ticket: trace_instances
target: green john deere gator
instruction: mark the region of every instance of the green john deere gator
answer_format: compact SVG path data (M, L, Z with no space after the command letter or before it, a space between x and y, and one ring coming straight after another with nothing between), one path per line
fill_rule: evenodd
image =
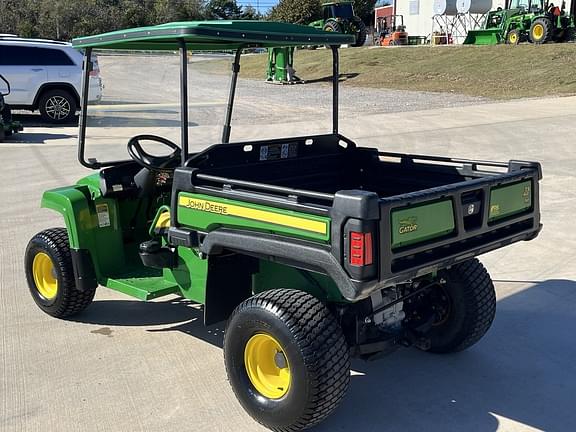
M341 1L333 2L329 1L322 4L322 10L323 18L308 24L315 28L330 32L335 32L354 35L356 40L349 45L356 47L364 46L367 36L367 30L365 25L361 18L355 15L352 1Z
M500 8L487 14L482 30L470 30L463 44L486 45L494 45L502 43L516 45L524 41L528 41L538 45L548 42L562 42L574 40L575 31L574 18L565 13L565 2L561 8L546 0L508 0L506 9Z
M354 41L352 36L284 23L239 21L173 23L74 39L73 43L89 60L92 50L164 50L180 52L180 143L155 135L135 135L127 142L128 159L111 161L85 157L87 100L91 61L84 62L78 157L80 164L95 171L75 184L45 191L40 205L63 215L65 227L45 230L31 238L25 254L25 272L32 296L41 310L59 319L80 313L91 304L98 285L144 300L175 294L202 305L206 325L227 320L223 345L225 365L231 386L246 411L257 421L276 431L297 431L321 422L338 406L350 383L350 357L373 358L408 345L434 354L460 351L478 342L491 326L495 312L495 292L490 276L475 256L518 242L535 238L540 231L539 196L540 164L516 160L505 163L387 152L358 145L338 132L339 45ZM326 134L230 143L232 111L242 49L306 45L330 45L333 58L333 129ZM187 54L188 50L235 50L230 91L221 142L198 152L189 152ZM151 154L143 145L146 140L167 148L166 155Z

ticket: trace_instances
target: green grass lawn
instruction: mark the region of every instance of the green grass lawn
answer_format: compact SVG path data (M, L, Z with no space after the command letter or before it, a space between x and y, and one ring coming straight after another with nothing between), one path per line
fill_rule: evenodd
M576 44L550 44L538 46L526 44L518 46L454 46L386 48L353 48L341 50L341 71L347 85L376 88L446 92L500 99L576 94ZM328 80L331 74L331 51L324 49L312 50L301 50L296 53L294 66L298 76L308 81ZM265 79L267 56L263 54L243 57L241 76L246 78ZM225 62L208 62L203 66L215 71L225 72L229 70Z

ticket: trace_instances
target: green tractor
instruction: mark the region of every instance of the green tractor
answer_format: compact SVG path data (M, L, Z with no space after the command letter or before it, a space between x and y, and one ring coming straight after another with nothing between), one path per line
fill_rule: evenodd
M338 2L326 2L322 4L323 12L323 19L315 21L308 25L325 31L356 35L356 42L350 45L356 47L363 46L366 41L367 36L367 32L365 24L359 17L355 15L352 1L342 1Z
M529 41L535 44L541 44L552 41L557 42L569 41L574 39L574 17L565 13L565 1L560 8L547 0L509 0L506 7L498 9L489 13L482 29L469 32L463 44L490 45L504 43L515 45L523 41Z
M6 79L0 74L0 87L3 87L2 91L0 91L0 142L4 140L5 137L10 136L22 130L22 127L19 122L13 121L11 111L9 106L5 102L4 97L10 94L10 85ZM6 92L2 92L5 88Z

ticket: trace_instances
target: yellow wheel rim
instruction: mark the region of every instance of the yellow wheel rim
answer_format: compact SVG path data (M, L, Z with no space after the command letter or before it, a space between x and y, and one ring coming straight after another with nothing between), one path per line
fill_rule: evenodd
M542 38L544 34L544 27L540 24L538 24L534 26L533 31L533 38L538 40Z
M45 299L50 300L54 299L56 297L58 290L58 282L56 276L55 269L51 258L45 252L38 252L34 258L32 266L32 271L36 287L38 291Z
M516 33L511 33L509 37L509 41L513 44L515 44L517 41L518 37Z
M244 352L244 359L246 371L251 383L258 392L263 396L272 399L278 399L286 395L290 387L291 375L289 364L282 348L278 341L270 335L264 333L260 333L251 337L246 344Z

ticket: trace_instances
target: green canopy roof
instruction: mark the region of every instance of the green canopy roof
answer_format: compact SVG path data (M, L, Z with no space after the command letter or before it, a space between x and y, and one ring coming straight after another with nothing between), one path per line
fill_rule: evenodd
M236 21L213 21L175 22L154 26L128 29L91 36L77 38L72 41L73 47L80 48L115 49L130 50L178 50L181 38L186 41L189 50L225 50L236 49L240 47L268 47L314 45L335 45L355 43L355 36L323 31L307 26L276 22L238 20Z

